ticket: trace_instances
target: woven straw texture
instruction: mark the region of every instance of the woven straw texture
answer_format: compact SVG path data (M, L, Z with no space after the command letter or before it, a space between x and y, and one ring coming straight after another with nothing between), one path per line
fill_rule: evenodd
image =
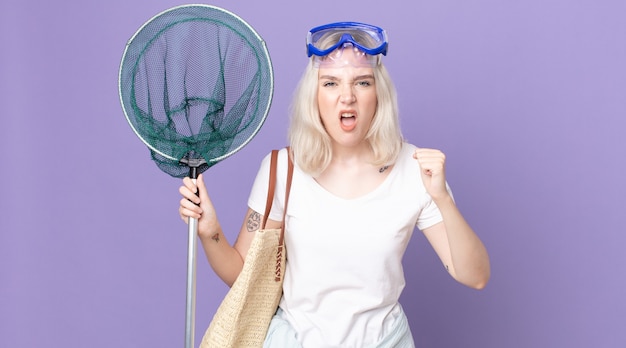
M281 228L261 230L257 231L247 254L241 273L227 294L219 307L202 340L200 348L235 348L262 347L271 320L276 310L282 294L282 286L285 263L285 249L279 250L279 240ZM280 267L280 281L276 280L277 267Z

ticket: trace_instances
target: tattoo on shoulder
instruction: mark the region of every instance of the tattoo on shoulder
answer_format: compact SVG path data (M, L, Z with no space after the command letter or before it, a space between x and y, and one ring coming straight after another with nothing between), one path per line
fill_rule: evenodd
M220 241L220 235L221 234L217 233L215 234L210 238L217 243Z
M449 267L446 263L445 267L448 272L450 272Z
M246 224L248 232L253 232L257 231L260 227L261 218L260 214L254 211L252 211L249 216Z

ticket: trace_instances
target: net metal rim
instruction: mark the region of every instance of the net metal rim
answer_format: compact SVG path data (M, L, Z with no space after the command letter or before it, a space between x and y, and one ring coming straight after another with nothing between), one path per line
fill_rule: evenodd
M169 8L155 15L145 22L141 26L131 37L127 42L122 57L118 74L118 92L123 112L128 123L137 137L151 150L160 155L172 161L177 161L181 160L164 153L156 148L145 139L134 126L126 108L124 101L122 84L124 65L128 50L134 39L149 25L157 19L166 14L186 8L196 7L219 11L228 15L242 24L254 35L261 45L262 49L262 57L266 60L268 67L269 86L268 101L257 128L251 133L249 137L238 146L227 153L221 156L211 159L211 162L218 162L226 158L239 151L250 142L259 131L265 122L271 106L273 97L274 81L274 74L271 60L266 43L263 39L253 27L239 16L232 12L216 6L204 4L186 4Z

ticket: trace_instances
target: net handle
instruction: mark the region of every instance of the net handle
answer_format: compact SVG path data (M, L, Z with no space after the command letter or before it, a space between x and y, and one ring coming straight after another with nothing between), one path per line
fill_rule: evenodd
M197 250L197 242L198 220L195 218L189 218L188 231L187 273L186 292L185 339L185 348L194 348L195 328L196 289ZM189 170L189 176L192 180L194 184L196 184L198 175L198 166L190 165Z
M197 250L197 232L198 220L194 218L189 218L188 237L188 246L187 269L186 301L185 342L185 348L194 348L195 324L196 282Z

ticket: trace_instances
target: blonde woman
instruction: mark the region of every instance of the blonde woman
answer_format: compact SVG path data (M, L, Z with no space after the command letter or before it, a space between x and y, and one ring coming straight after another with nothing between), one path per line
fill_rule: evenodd
M482 242L465 220L455 204L445 177L445 156L440 150L419 148L404 141L400 130L395 87L381 60L387 52L387 36L383 29L363 23L341 22L313 28L306 37L309 62L299 83L292 103L289 136L290 154L285 148L279 152L278 183L267 229L281 225L286 175L286 156L292 156L295 166L285 225L285 241L288 252L282 299L267 335L264 347L414 347L414 341L399 299L405 285L402 258L415 227L423 232L451 276L468 287L482 289L490 278L489 256ZM186 177L183 182L179 212L185 222L190 217L198 219L198 233L210 264L218 275L230 286L237 278L265 207L269 169L269 154L262 162L250 194L246 217L234 246L226 242L201 175L195 184Z

